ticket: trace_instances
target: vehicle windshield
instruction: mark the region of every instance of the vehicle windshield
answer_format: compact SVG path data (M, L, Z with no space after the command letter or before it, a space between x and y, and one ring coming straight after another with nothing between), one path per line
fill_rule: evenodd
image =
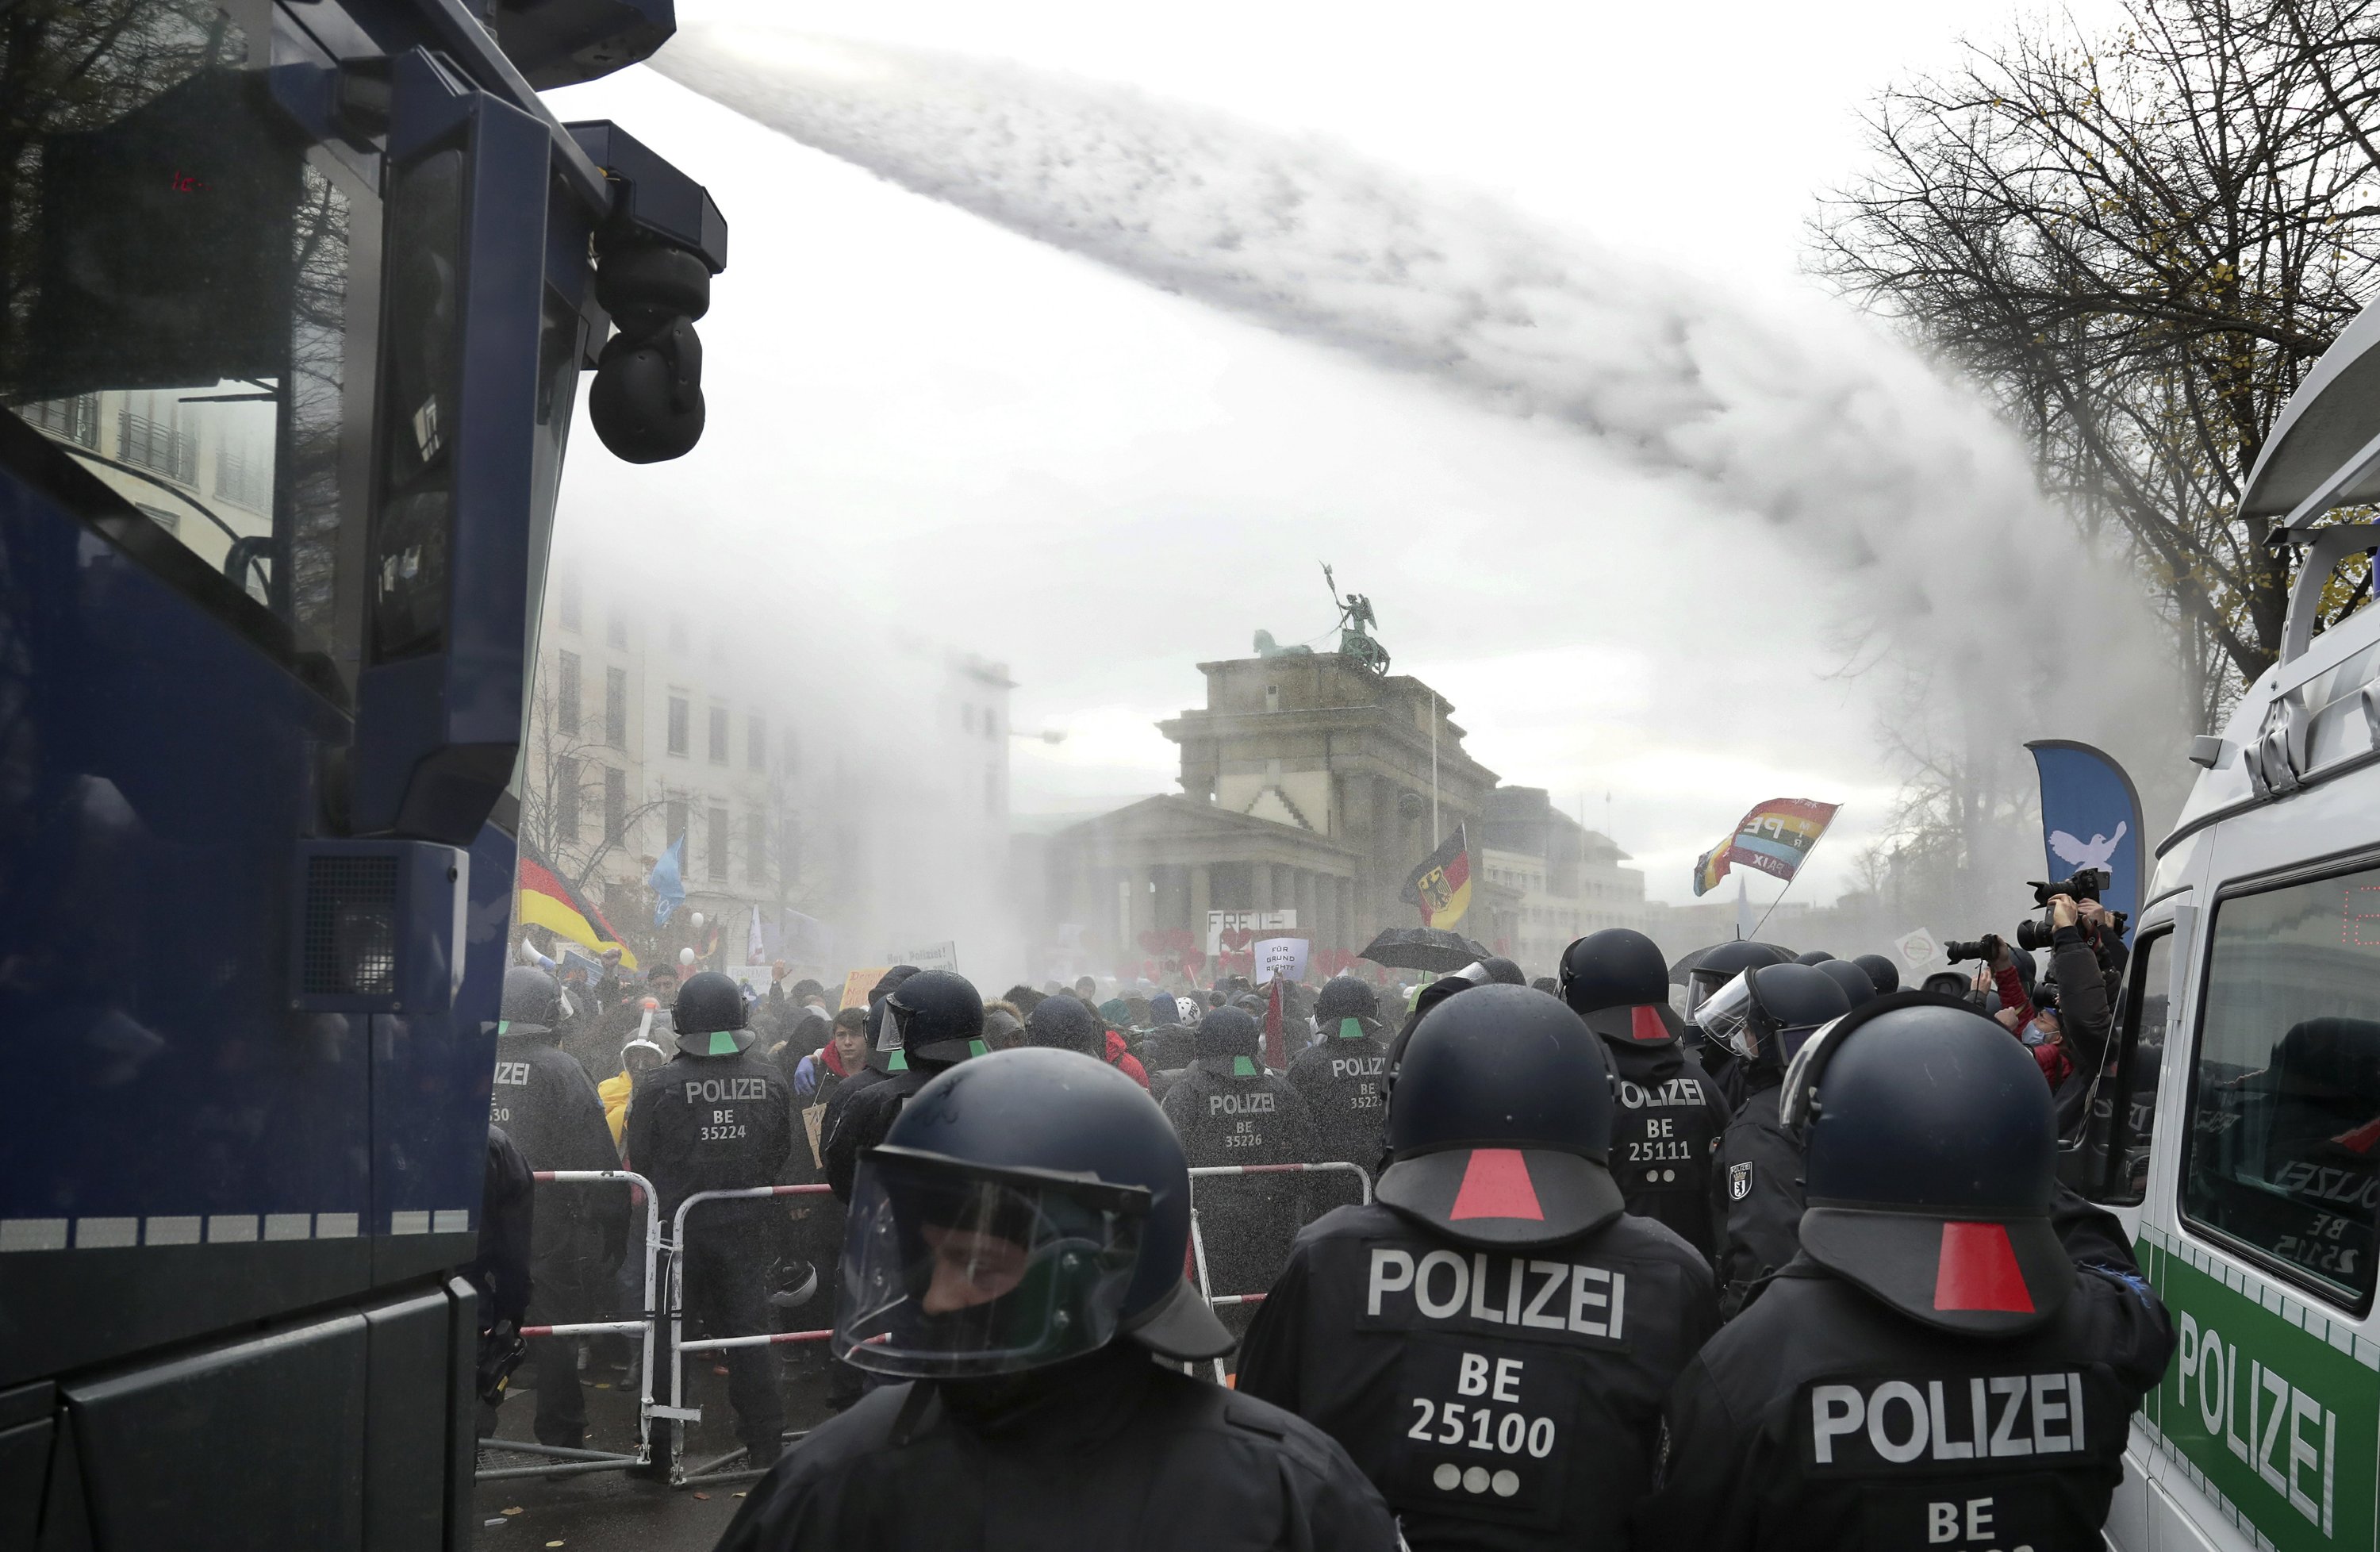
M353 583L343 569L348 339L354 176L316 152L273 102L257 42L223 8L196 0L25 0L0 25L0 406L47 439L141 518L144 536L166 538L199 564L168 564L161 573L297 652L325 652ZM152 541L129 545L136 556L162 553Z

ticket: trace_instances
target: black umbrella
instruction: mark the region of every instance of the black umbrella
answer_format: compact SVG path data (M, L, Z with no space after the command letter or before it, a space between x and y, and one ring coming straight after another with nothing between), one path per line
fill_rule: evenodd
M1450 930L1426 928L1390 928L1379 932L1359 957L1385 966L1408 968L1443 974L1461 969L1489 955L1488 948Z

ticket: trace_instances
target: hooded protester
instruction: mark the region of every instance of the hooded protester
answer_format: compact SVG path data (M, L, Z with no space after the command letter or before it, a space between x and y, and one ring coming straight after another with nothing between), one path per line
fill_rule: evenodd
M2053 1103L2022 1050L1987 1020L1959 1003L1917 991L1881 997L1835 1024L1796 1055L1783 1084L1782 1122L1804 1138L1808 1208L1800 1224L1800 1248L1742 1315L1706 1344L1670 1396L1663 1479L1637 1514L1638 1545L1715 1552L1825 1552L1850 1546L2095 1548L2123 1469L2131 1413L2162 1378L2175 1344L2169 1316L2135 1262L2122 1224L2058 1186Z
M583 1067L556 1045L561 994L552 977L539 969L518 965L506 971L500 1010L491 1107L491 1122L505 1132L531 1170L609 1170L620 1165L601 1098ZM606 1319L626 1242L629 1200L624 1189L581 1186L549 1191L533 1218L529 1326ZM535 1437L541 1444L568 1449L584 1448L586 1413L577 1371L577 1342L567 1338L536 1338L528 1342L528 1361L536 1374Z
M1716 1323L1711 1268L1693 1248L1660 1224L1627 1214L1610 1169L1613 1109L1605 1047L1566 1007L1527 987L1490 984L1436 1005L1410 1039L1386 1124L1393 1157L1373 1204L1338 1208L1305 1230L1247 1334L1237 1378L1238 1390L1293 1411L1337 1439L1389 1501L1414 1552L1546 1552L1625 1548L1629 1510L1655 1481L1664 1399Z
M677 1054L638 1079L630 1105L625 1144L629 1166L651 1181L663 1223L671 1223L686 1199L701 1192L775 1185L795 1145L791 1094L778 1067L752 1054L746 1000L736 984L722 973L704 970L686 978L673 1010ZM685 1221L677 1270L688 1316L717 1337L758 1335L772 1330L768 1274L780 1251L784 1219L771 1199L719 1200L696 1206ZM775 1357L767 1347L731 1349L725 1354L737 1434L752 1464L765 1467L782 1451L783 1411Z
M1312 1122L1305 1102L1284 1079L1265 1070L1257 1057L1262 1033L1253 1017L1228 1007L1209 1012L1197 1030L1197 1059L1168 1092L1161 1109L1177 1132L1192 1168L1311 1162L1317 1156ZM1263 1292L1280 1268L1305 1215L1305 1185L1301 1173L1207 1178L1200 1185L1198 1199L1211 1295Z
M1220 1547L1305 1552L1391 1552L1398 1541L1385 1507L1338 1447L1312 1426L1181 1369L1228 1350L1230 1340L1182 1272L1190 1236L1190 1183L1179 1143L1146 1095L1117 1074L1049 1049L995 1052L941 1073L917 1094L857 1173L832 1346L884 1386L808 1436L756 1487L719 1543L719 1552L848 1552L852 1549L1130 1548L1136 1552L1201 1552Z
M1707 1259L1715 1260L1721 1224L1712 1186L1712 1151L1733 1117L1714 1083L1680 1042L1682 1021L1669 1003L1668 964L1657 945L1642 932L1612 928L1578 939L1565 949L1559 979L1560 998L1603 1042L1618 1091L1609 1168L1631 1213L1658 1220L1681 1235Z
M1340 976L1329 980L1313 1003L1314 1042L1299 1051L1290 1061L1285 1079L1305 1101L1315 1123L1318 1158L1353 1163L1368 1170L1381 1153L1387 1048L1374 988L1354 976Z
M888 969L868 994L866 1040L868 1054L862 1068L843 1081L827 1102L820 1131L821 1137L832 1135L843 1110L859 1093L888 1079L902 1056L897 1037L888 1041L883 1033L884 1005L891 993L908 978L921 973L916 965L898 964Z

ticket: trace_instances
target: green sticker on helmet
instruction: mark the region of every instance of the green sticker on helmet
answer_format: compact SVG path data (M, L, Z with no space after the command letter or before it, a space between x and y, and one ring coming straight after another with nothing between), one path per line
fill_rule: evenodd
M740 1049L732 1031L716 1031L711 1033L708 1055L714 1056L735 1055Z
M969 1057L979 1057L988 1054L988 1047L982 1039L978 1038L969 1040Z
M895 1049L890 1053L886 1069L887 1073L897 1073L908 1071L905 1050Z
M1239 1077L1252 1077L1257 1075L1257 1069L1252 1060L1245 1056L1235 1056L1232 1060L1232 1075Z
M1339 1037L1344 1039L1359 1039L1365 1037L1361 1020L1354 1016L1346 1016L1340 1021Z

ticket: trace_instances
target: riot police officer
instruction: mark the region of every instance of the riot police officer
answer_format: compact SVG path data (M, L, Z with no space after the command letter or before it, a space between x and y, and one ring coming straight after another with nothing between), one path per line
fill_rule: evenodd
M1890 959L1882 954L1868 953L1856 956L1852 962L1867 973L1876 992L1879 995L1890 994L1900 988L1899 970Z
M1326 982L1314 1004L1315 1041L1292 1059L1285 1079L1306 1104L1316 1133L1318 1158L1354 1163L1369 1170L1381 1151L1387 1051L1375 989L1355 976L1338 976Z
M1303 1098L1283 1078L1267 1071L1258 1057L1262 1032L1253 1016L1235 1007L1208 1012L1197 1030L1199 1057L1167 1093L1161 1111L1179 1134L1191 1168L1312 1162L1317 1154L1313 1125ZM1261 1292L1279 1272L1305 1216L1306 1194L1301 1173L1207 1178L1198 1190L1200 1226L1211 1295ZM1243 1306L1232 1306L1225 1323L1235 1328L1244 1323Z
M735 982L717 971L690 976L679 989L673 1015L677 1050L671 1060L637 1078L625 1134L629 1166L651 1180L663 1222L672 1222L684 1201L696 1193L774 1185L794 1144L791 1092L776 1064L752 1054L746 1003ZM710 1202L691 1209L684 1227L677 1273L687 1314L717 1336L757 1335L771 1330L768 1274L778 1245L779 1208L766 1197ZM783 1404L771 1348L729 1349L724 1354L738 1437L756 1466L773 1461L782 1450Z
M490 1120L506 1133L531 1170L610 1170L620 1166L598 1089L577 1060L559 1047L561 994L552 977L540 968L517 965L506 971L501 998ZM565 1184L545 1190L534 1214L529 1314L524 1325L552 1325L608 1318L626 1239L630 1201L621 1185ZM526 1357L536 1376L535 1437L546 1445L573 1449L584 1447L586 1417L575 1339L546 1337L528 1340Z
M1237 1381L1241 1391L1292 1409L1337 1438L1389 1500L1415 1550L1621 1547L1628 1510L1652 1485L1662 1400L1716 1322L1712 1270L1699 1253L1662 1224L1629 1215L1609 1166L1613 1115L1604 1044L1563 1004L1529 988L1489 984L1443 1002L1413 1033L1387 1120L1393 1158L1372 1206L1339 1208L1305 1230L1246 1338Z
M1229 1547L1392 1552L1397 1534L1381 1501L1339 1447L1318 1429L1271 1406L1151 1360L1203 1360L1226 1351L1230 1340L1182 1272L1188 1236L1189 1182L1181 1146L1150 1098L1125 1074L1063 1050L1028 1048L996 1052L941 1073L914 1096L856 1175L834 1346L840 1355L892 1381L805 1438L751 1494L719 1544L720 1552L842 1552L844 1548L1080 1547L1193 1552Z
M2098 1547L2133 1408L2160 1380L2174 1342L2168 1316L2133 1263L2119 1223L2056 1186L2055 1126L2050 1098L2032 1059L1992 1021L1947 999L1915 991L1878 999L1828 1030L1792 1066L1782 1117L1804 1135L1808 1195L1799 1253L1696 1358L1670 1400L1664 1482L1640 1514L1640 1545L1706 1552L2019 1547L2052 1552Z
M832 1136L844 1109L862 1091L887 1080L902 1062L900 1043L896 1036L888 1039L883 1033L884 1001L902 982L920 973L917 966L900 964L890 967L869 991L868 1002L868 1057L862 1070L848 1076L829 1097L820 1128L821 1148L825 1138Z
M1739 940L1710 946L1692 955L1685 972L1685 1031L1681 1044L1705 1067L1731 1109L1741 1109L1745 1095L1733 1049L1706 1038L1697 1018L1699 1008L1706 999L1748 968L1791 961L1792 953L1779 946L1755 940Z
M1880 994L1877 987L1866 969L1855 962L1830 957L1815 963L1815 967L1831 978L1844 993L1850 1010L1855 1010Z
M1819 966L1788 963L1753 967L1706 1000L1698 1012L1706 1034L1735 1050L1744 1094L1713 1158L1713 1184L1722 1229L1718 1260L1722 1314L1730 1318L1742 1306L1754 1284L1791 1260L1803 1205L1800 1143L1779 1120L1779 1090L1786 1066L1803 1041L1822 1025L1851 1012L1842 988Z
M1618 1092L1609 1165L1630 1212L1658 1220L1677 1231L1708 1259L1716 1259L1720 1219L1711 1187L1713 1152L1732 1114L1699 1062L1679 1044L1682 1022L1668 1002L1668 965L1656 943L1633 929L1611 928L1577 940L1564 951L1558 979L1560 997L1604 1042Z
M891 1067L882 1080L853 1094L838 1114L831 1102L822 1150L827 1181L838 1199L848 1203L859 1156L883 1140L903 1105L934 1075L970 1056L983 1054L984 1003L973 984L954 971L934 970L910 975L888 992L879 1012L879 1050ZM849 1089L856 1080L848 1080L837 1097Z

